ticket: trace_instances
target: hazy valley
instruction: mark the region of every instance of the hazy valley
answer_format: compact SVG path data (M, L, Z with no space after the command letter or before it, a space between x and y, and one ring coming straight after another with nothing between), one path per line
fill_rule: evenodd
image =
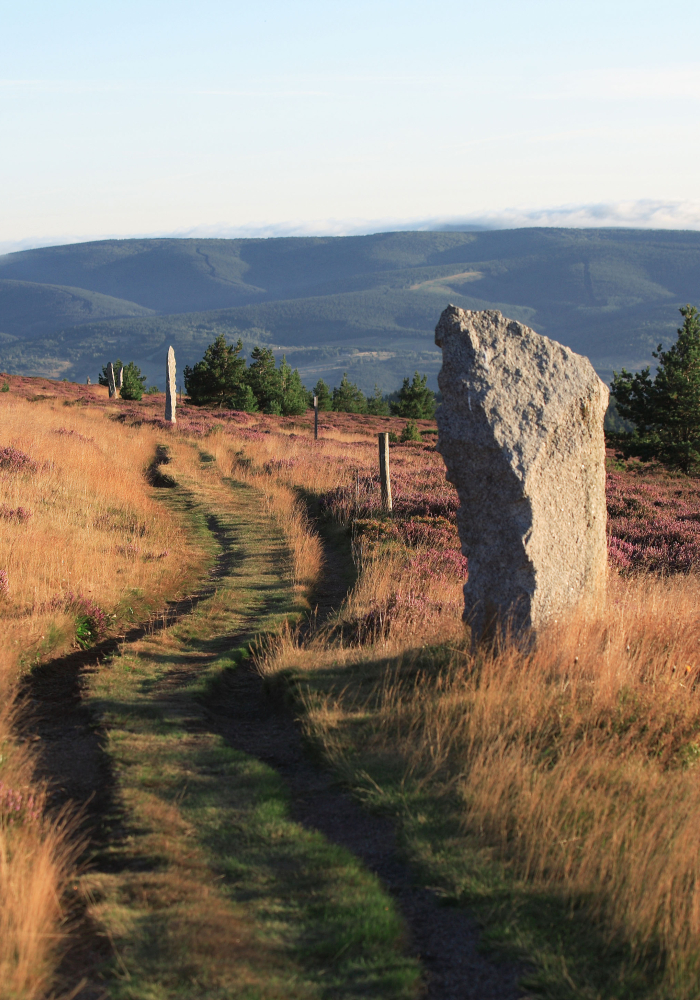
M92 380L108 356L135 360L151 381L162 386L164 350L173 343L180 366L194 363L218 333L243 340L247 349L260 342L284 352L309 386L320 376L333 385L345 371L367 392L377 383L387 392L397 388L404 375L420 368L435 388L441 357L432 340L437 316L448 302L470 309L495 308L590 357L601 377L608 380L614 367L638 368L650 362L652 349L674 338L680 304L700 302L700 233L687 231L521 229L483 232L405 232L334 238L109 240L25 251L0 257L0 369L17 373Z

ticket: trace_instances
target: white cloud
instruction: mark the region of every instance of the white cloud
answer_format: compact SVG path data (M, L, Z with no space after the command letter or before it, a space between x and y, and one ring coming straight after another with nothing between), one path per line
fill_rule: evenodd
M173 232L169 236L222 238L356 235L393 231L429 231L451 229L487 230L532 227L585 228L700 229L700 202L648 200L603 203L588 205L566 205L549 208L527 209L514 208L481 212L457 217L441 216L425 219L331 219L231 226L224 224L198 226Z
M0 254L35 248L106 239L149 238L276 238L281 237L362 235L381 232L400 231L488 230L539 227L572 228L615 228L700 230L700 202L682 201L661 201L648 199L583 205L566 205L549 208L514 208L480 212L462 216L438 216L430 218L330 219L256 223L234 225L223 223L202 225L165 232L77 235L58 235L26 238L22 240L0 242Z
M700 100L700 68L696 65L686 65L681 67L606 69L577 73L561 78L559 88L551 87L543 98L556 100L572 98L602 100Z

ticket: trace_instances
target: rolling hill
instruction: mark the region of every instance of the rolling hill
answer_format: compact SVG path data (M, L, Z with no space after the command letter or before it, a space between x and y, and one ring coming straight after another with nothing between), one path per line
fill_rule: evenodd
M354 237L214 240L173 239L115 240L25 251L0 257L0 355L0 368L26 374L63 374L81 381L112 356L136 360L153 381L162 383L165 352L169 343L175 345L179 366L196 361L216 334L242 338L247 348L265 342L284 352L310 385L320 374L333 385L345 370L368 392L376 382L389 391L416 368L428 372L434 385L441 354L433 345L433 328L448 301L467 308L496 308L590 357L602 377L609 378L613 368L644 366L659 341L671 341L679 322L678 307L687 302L700 303L700 233L671 231L525 229L485 232L403 232Z

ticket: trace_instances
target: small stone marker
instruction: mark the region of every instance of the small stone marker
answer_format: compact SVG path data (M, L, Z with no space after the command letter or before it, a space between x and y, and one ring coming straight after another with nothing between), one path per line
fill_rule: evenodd
M392 499L390 479L389 460L389 436L388 432L378 432L381 497L382 508L388 512L392 512Z
M313 398L314 412L314 439L317 440L318 438L318 398L315 394Z
M110 399L116 396L116 391L115 377L113 363L109 362L107 369L107 373L109 394Z
M86 383L86 385L90 386L91 385L91 381L90 376L87 376Z
M444 399L437 415L439 432L438 449L446 462L448 479L456 486L461 504L457 517L463 552L469 561L464 614L475 642L510 629L516 635L524 629L537 630L586 599L597 600L603 597L607 570L604 419L609 393L586 358L495 311L465 311L450 305L441 315L434 339L443 352L443 365L437 380Z
M173 347L169 346L166 365L166 387L165 420L167 422L176 423L176 398L177 394L176 379L176 368L175 355Z

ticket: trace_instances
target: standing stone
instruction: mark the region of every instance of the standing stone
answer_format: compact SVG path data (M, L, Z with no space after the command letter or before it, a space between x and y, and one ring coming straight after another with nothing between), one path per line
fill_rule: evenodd
M446 462L448 479L456 486L461 504L457 517L462 549L468 560L468 581L465 587L465 620L471 625L473 641L492 637L509 627L516 636L524 629L538 630L585 599L599 600L604 593L607 566L606 531L604 418L609 393L587 359L496 311L466 311L448 305L437 324L435 341L443 350L443 363L438 382L444 401L438 412L438 449Z
M116 386L117 390L121 390L123 386L123 365L121 365L115 375L116 382Z
M107 374L109 394L109 399L115 398L117 390L116 389L115 376L113 363L109 362L107 369Z
M87 376L86 381L86 385L89 386L91 385L91 381L90 376Z
M175 355L173 347L169 346L166 365L166 389L165 420L174 424L176 423L176 395L177 391L176 382L176 370Z

